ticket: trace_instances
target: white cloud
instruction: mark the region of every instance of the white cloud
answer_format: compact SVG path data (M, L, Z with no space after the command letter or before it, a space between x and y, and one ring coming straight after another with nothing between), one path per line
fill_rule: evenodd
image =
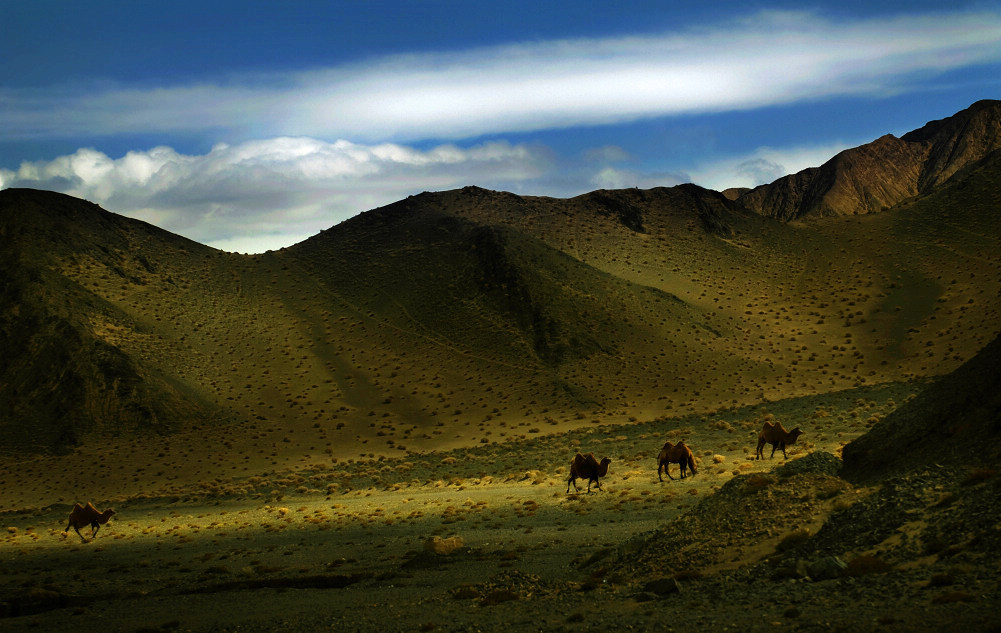
M605 189L620 189L636 187L643 189L658 187L670 187L690 181L688 176L682 173L656 173L630 169L609 167L605 167L592 176L590 182L594 188Z
M604 146L587 149L584 153L584 157L586 161L594 163L602 163L604 164L624 162L629 160L633 157L623 148L615 145L606 145Z
M691 182L707 188L720 191L734 187L752 187L771 182L785 175L796 173L809 167L818 167L843 150L864 144L867 140L850 143L834 143L821 145L784 148L761 147L746 155L730 156L694 167L689 174Z
M586 183L594 188L615 189L634 187L649 188L664 186L668 187L688 182L719 191L734 187L753 187L771 182L786 175L796 173L806 168L820 166L843 150L861 145L867 141L850 143L838 142L819 145L777 148L762 146L747 154L723 156L708 162L697 164L684 171L653 171L613 166L604 166L590 176Z
M290 245L365 210L387 204L426 189L445 189L474 183L499 188L540 177L545 172L550 158L544 148L495 142L464 148L446 144L424 151L396 144L363 145L341 140L330 144L316 139L284 137L232 145L220 144L204 155L183 155L166 146L113 159L98 150L86 149L48 161L23 163L16 171L0 169L0 187L29 187L55 190L96 202L110 210L140 219L195 240L228 250L255 252Z
M655 36L537 42L446 53L392 56L365 63L307 71L220 77L214 82L152 87L112 85L53 87L46 91L0 90L0 126L10 138L53 137L146 133L227 131L230 138L291 135L376 141L390 139L466 138L484 134L613 123L679 113L735 110L847 95L878 95L907 90L910 83L950 69L1001 61L1001 13L965 11L856 20L830 20L808 12L765 12L729 22Z

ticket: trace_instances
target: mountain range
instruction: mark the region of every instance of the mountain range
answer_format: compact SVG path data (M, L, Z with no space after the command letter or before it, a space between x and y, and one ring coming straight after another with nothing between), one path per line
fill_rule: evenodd
M327 455L385 454L511 439L588 424L680 415L889 382L927 379L953 371L996 338L1001 324L1001 101L984 101L897 138L889 135L839 154L824 164L749 190L711 191L691 184L650 189L602 190L567 199L522 196L472 187L417 195L354 217L292 247L253 256L222 252L63 194L23 189L0 190L0 261L0 403L0 451L21 455L68 452L88 443L186 436L196 452L212 441L282 463Z

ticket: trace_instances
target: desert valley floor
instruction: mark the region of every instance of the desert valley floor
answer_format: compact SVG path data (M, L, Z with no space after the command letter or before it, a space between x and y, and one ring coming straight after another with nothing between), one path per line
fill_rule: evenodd
M137 495L115 499L117 513L92 541L63 531L70 504L62 503L0 514L4 631L269 631L288 630L429 631L613 629L618 630L869 630L906 631L959 626L967 630L996 630L1001 621L992 607L1000 597L996 569L980 567L962 551L895 559L893 552L919 529L920 517L904 524L876 547L837 552L846 562L857 561L855 573L825 580L795 571L810 561L789 558L797 543L815 536L832 513L846 512L876 494L876 487L857 487L836 477L839 449L924 388L921 383L901 383L692 416L607 425L596 419L590 428L479 447L355 461L321 469L186 484L165 497ZM807 432L787 457L807 467L785 474L780 451L774 459L754 460L755 438L762 419L770 415ZM683 438L696 451L700 471L692 478L658 481L655 456L664 440ZM567 493L567 462L579 450L613 458L600 491ZM950 486L993 486L992 478L958 473L906 482L900 489L910 494L948 497ZM679 565L662 549L685 550L692 563ZM1 477L12 482L9 463Z

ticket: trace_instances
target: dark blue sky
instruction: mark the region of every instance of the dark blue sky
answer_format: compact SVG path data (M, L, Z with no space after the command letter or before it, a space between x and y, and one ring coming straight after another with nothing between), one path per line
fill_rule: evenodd
M247 250L289 243L367 209L417 191L475 184L530 194L568 196L601 187L672 185L689 180L713 188L754 185L824 161L838 151L888 133L900 134L964 108L980 98L1001 98L1001 3L960 2L943 11L941 2L451 2L63 2L0 3L0 185L57 188L220 247Z

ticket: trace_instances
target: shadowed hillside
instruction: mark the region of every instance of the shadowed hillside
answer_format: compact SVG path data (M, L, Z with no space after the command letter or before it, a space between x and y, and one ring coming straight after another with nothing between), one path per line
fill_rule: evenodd
M939 465L959 471L978 465L994 468L1001 454L1001 371L1001 338L996 338L972 359L953 372L936 381L915 399L902 406L877 424L866 434L845 446L843 453L845 477L855 479L872 479L892 473L920 470Z
M0 345L3 349L0 394L6 408L1 426L7 448L66 448L94 431L114 433L169 432L188 422L220 416L216 406L148 360L126 352L116 344L117 331L126 326L139 337L157 337L156 327L133 316L112 296L93 291L100 285L122 289L146 285L154 279L167 280L159 292L170 293L171 276L158 269L165 253L184 259L208 252L207 248L150 226L117 216L88 203L57 194L14 190L3 192L0 227L5 246L0 252L5 273L0 280ZM67 270L100 270L100 281L86 282Z
M106 453L97 472L76 474L66 487L123 484L109 474L119 470L136 490L199 477L243 475L283 465L293 468L361 455L392 455L517 439L588 425L673 416L942 375L969 359L999 332L1001 298L1001 155L988 152L997 109L989 102L915 132L911 141L953 156L925 169L921 189L885 212L783 223L747 210L742 198L692 186L595 192L568 199L529 197L475 188L423 194L357 216L290 248L251 257L220 252L63 195L26 190L0 191L0 222L5 270L0 328L5 353L1 373L3 450L12 455L72 450L80 457ZM887 169L910 170L908 159L875 143L864 148ZM242 456L242 464L212 465L219 446ZM202 459L203 470L175 468ZM148 462L133 476L129 462Z

